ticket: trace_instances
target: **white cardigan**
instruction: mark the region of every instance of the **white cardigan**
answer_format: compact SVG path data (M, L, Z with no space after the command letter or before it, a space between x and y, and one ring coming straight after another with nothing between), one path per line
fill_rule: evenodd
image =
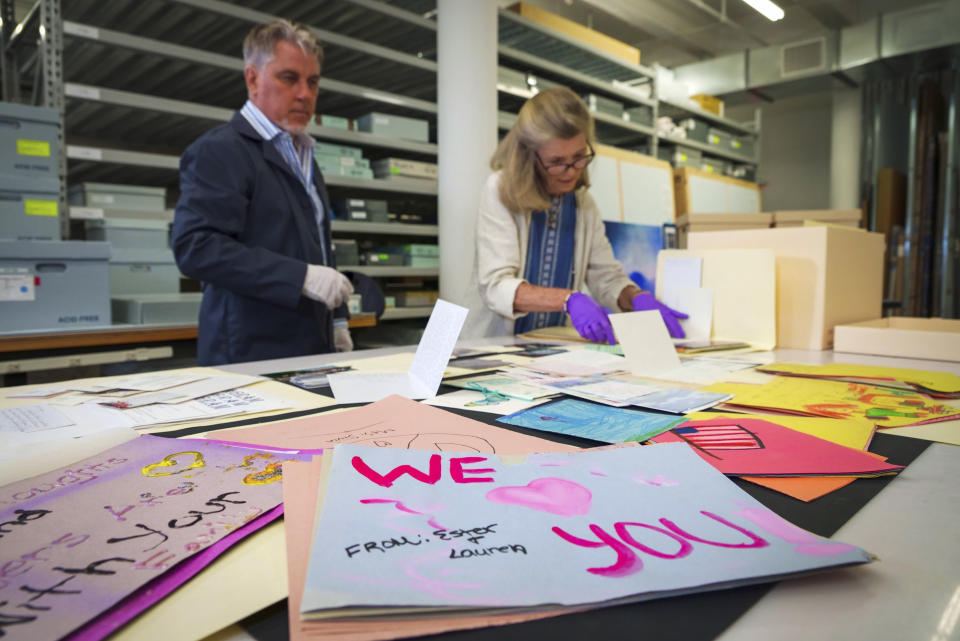
M486 307L482 309L471 309L466 335L473 336L513 335L514 320L526 313L514 313L513 306L517 287L522 283L528 243L531 212L509 212L501 202L498 190L500 171L489 176L481 196L476 226L476 254L473 280ZM575 232L574 278L573 289L580 292L586 286L599 303L614 310L619 310L617 300L621 291L632 283L615 258L594 199L584 188L576 191L577 208Z

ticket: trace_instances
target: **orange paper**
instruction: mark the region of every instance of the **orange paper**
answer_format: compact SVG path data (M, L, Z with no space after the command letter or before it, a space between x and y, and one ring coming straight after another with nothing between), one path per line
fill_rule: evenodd
M337 639L345 641L373 641L434 634L450 631L516 623L553 616L576 610L484 616L466 616L443 618L427 618L416 620L390 621L388 625L381 621L301 621L299 613L313 535L314 516L317 502L318 485L322 471L322 458L316 457L310 462L292 462L283 465L283 492L289 588L288 609L290 641L305 641L309 639Z
M571 452L581 449L489 425L402 397L394 395L361 407L332 414L323 414L262 425L216 431L216 439L273 447L295 449L312 449L331 448L337 444L346 443L372 446L447 451L467 451L489 454L528 454L538 452Z

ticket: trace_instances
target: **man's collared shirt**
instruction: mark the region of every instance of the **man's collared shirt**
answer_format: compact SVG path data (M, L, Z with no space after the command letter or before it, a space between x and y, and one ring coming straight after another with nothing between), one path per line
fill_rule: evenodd
M323 203L312 179L313 169L313 153L314 141L310 135L304 133L293 135L279 128L253 103L248 99L240 112L257 133L265 140L271 141L294 173L300 180L311 200L320 237L324 264L329 264L326 245L323 241L324 236L322 223L324 215Z

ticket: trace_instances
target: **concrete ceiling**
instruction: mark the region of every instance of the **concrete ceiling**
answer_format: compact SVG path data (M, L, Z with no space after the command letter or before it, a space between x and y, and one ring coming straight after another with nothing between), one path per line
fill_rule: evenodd
M774 23L768 20L741 0L524 0L530 3L592 28L640 49L642 63L649 65L657 63L670 68L747 49L799 41L863 22L881 13L927 4L925 0L775 0L785 11L785 18ZM499 0L502 6L512 4L514 0Z

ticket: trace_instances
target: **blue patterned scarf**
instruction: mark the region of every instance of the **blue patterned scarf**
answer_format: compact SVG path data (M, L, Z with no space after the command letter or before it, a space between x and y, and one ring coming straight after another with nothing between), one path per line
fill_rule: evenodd
M532 213L525 266L523 277L529 284L544 287L572 288L574 274L575 230L576 218L576 196L573 192L552 199L550 209ZM544 327L564 325L566 315L561 311L549 312L533 312L515 320L514 332L518 334Z

